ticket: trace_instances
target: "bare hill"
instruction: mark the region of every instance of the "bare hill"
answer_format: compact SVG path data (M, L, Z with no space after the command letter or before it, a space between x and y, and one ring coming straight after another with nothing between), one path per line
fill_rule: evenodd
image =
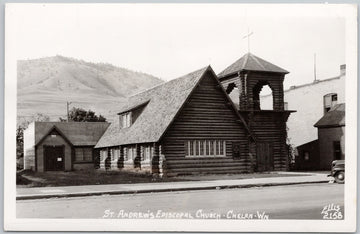
M126 69L103 63L92 63L61 56L43 58L28 60L19 60L17 66L18 94L18 117L27 117L39 112L50 116L52 120L56 120L61 116L66 116L66 101L71 101L72 103L70 107L75 106L93 110L97 113L100 113L111 119L116 111L116 106L122 103L125 97L162 83L162 80L153 76L147 74Z

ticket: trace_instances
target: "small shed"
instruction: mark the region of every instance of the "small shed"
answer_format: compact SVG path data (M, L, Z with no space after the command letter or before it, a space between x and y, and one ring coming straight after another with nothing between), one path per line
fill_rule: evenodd
M345 160L345 103L336 105L319 120L314 126L318 128L318 133L319 155L320 155L319 162L319 169L331 169L331 162L334 160Z
M294 169L297 170L318 170L319 168L319 160L320 162L319 155L319 145L318 140L315 140L304 144L297 147L298 154L295 158L295 164Z
M40 172L49 171L65 171L87 169L94 168L94 162L99 152L93 149L97 142L109 126L109 123L103 122L32 122L24 132L24 169L27 169Z

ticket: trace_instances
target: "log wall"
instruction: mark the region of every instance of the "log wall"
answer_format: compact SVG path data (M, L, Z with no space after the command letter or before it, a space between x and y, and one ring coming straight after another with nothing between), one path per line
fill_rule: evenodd
M161 141L163 154L165 154L167 175L172 176L170 175L201 173L234 173L249 172L251 169L250 164L248 142L248 134L239 119L234 109L229 106L228 100L222 91L214 77L208 73L200 82L193 92L181 111L169 128ZM217 156L197 157L185 157L185 145L188 140L226 140L226 157ZM233 143L239 143L242 147L241 157L234 159L232 152Z
M278 73L247 71L242 71L235 75L233 75L219 79L227 91L231 91L231 87L235 85L239 88L240 94L240 99L239 106L241 115L245 117L249 127L256 140L257 144L250 148L250 152L253 157L252 166L257 170L264 170L257 167L259 158L259 148L261 152L261 144L264 144L271 148L266 151L271 152L269 163L265 170L288 170L288 152L286 142L287 135L286 122L290 112L284 110L284 99L283 88L284 74ZM272 89L273 105L273 111L264 111L260 110L260 101L259 94L263 86L267 85Z

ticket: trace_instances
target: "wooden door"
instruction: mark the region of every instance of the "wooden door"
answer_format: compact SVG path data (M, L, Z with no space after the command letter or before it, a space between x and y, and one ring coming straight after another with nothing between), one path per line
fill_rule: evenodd
M64 157L64 146L44 146L44 161L45 171L60 171L64 170L64 164L65 166Z
M272 171L274 168L273 157L273 153L272 146L270 143L264 142L257 142L257 171L261 172L264 171Z

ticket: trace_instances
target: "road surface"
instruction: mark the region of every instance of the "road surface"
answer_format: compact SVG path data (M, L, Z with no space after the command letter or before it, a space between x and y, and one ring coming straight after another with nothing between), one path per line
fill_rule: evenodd
M125 195L111 195L70 198L59 198L17 201L17 218L24 218L165 218L190 218L213 219L217 218L226 219L267 219L323 219L322 211L327 205L330 210L328 215L333 215L338 205L342 216L344 212L344 185L336 184L307 184L305 185L297 185L262 187L216 190L190 191Z

